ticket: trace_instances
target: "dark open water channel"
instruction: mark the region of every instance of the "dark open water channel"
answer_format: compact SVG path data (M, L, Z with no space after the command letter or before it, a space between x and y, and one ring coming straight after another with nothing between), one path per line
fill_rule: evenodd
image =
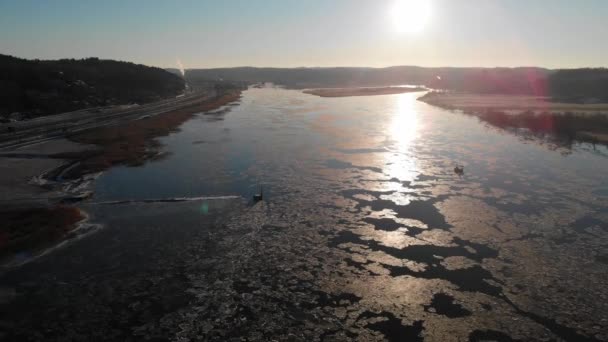
M473 117L442 110L414 100L421 94L339 98L321 98L294 91L270 88L246 90L239 105L192 118L179 131L163 139L168 156L140 167L115 167L97 179L94 199L82 207L105 228L3 276L1 328L5 338L17 340L304 340L380 340L399 341L556 340L579 341L608 340L608 160L606 148L581 145L558 147L486 126ZM201 200L178 202L103 204L97 202L238 195L243 199ZM246 203L263 183L266 201L253 207ZM454 174L454 165L464 165L464 175Z

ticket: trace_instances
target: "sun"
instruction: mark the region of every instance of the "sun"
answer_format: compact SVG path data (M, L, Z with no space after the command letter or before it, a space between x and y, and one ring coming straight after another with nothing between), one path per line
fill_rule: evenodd
M396 0L391 10L391 14L395 29L401 33L413 33L420 32L426 25L430 16L431 8L429 0Z

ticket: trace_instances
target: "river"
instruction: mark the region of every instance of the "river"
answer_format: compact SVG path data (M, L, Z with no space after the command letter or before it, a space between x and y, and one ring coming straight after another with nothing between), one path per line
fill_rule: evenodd
M2 306L4 335L18 340L59 339L117 340L134 339L179 340L407 340L452 341L467 340L608 340L608 163L608 149L581 144L557 146L545 140L489 126L474 117L433 107L415 100L422 93L336 98L321 98L294 90L267 88L246 90L240 102L213 112L197 115L161 141L165 155L138 167L117 166L97 178L94 197L81 207L103 228L3 276L3 296L12 300ZM263 187L264 201L254 204L250 198ZM463 166L464 173L455 173L455 166Z

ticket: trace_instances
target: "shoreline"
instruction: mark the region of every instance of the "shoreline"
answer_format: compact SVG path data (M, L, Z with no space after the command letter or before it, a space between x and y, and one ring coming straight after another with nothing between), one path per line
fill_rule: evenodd
M386 95L426 91L427 89L420 87L407 87L387 86L385 87L368 87L346 88L326 88L306 89L302 91L303 93L323 97L340 97L363 96Z
M5 223L0 229L0 267L5 268L24 264L15 260L15 256L21 253L38 257L70 240L69 236L77 231L82 224L87 224L87 214L76 204L93 196L91 188L97 177L104 171L116 165L138 166L161 157L163 146L157 139L177 131L179 126L197 114L212 111L238 101L243 90L235 89L192 106L136 120L121 122L116 125L96 127L60 138L6 151L0 155L5 161L0 186L7 195L1 199L5 204L0 211L0 218Z
M177 131L179 126L198 113L212 111L239 100L241 96L241 90L232 91L190 107L138 120L126 122L116 126L104 126L76 133L67 137L71 141L81 144L87 144L99 147L99 152L84 151L81 155L76 155L74 159L78 160L79 164L63 173L63 177L67 179L75 179L87 174L103 171L115 165L138 166L149 160L162 158L161 150L162 146L156 139Z
M0 267L5 268L22 265L42 255L48 250L63 242L64 238L75 232L88 219L88 215L80 209L74 206L57 205L52 207L24 208L0 212L0 219L4 223L1 232L1 238Z
M430 92L416 99L417 100L442 109L453 111L460 111L465 114L477 117L481 121L494 127L508 131L519 130L524 130L531 135L543 139L547 136L553 136L558 144L570 144L575 141L586 143L608 145L608 104L576 104L549 102L548 98L522 95L506 95Z

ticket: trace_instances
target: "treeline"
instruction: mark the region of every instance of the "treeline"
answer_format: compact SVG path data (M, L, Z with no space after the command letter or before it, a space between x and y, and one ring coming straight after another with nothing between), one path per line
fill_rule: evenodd
M270 82L292 88L339 87L384 86L406 84L423 85L431 88L479 93L535 95L552 97L556 100L573 102L596 101L608 101L608 69L587 69L553 70L531 67L509 68L430 68L410 66L394 66L396 67L378 68L342 67L338 68L261 68L249 67L206 69L192 69L186 71L186 79L191 83L209 80L243 81L251 83Z
M411 66L394 66L396 67L378 68L342 67L338 68L259 68L249 67L187 70L186 78L190 82L198 81L202 79L211 80L247 81L252 83L263 82L271 82L293 88L334 87L383 86L409 84L422 85L434 88L480 92L522 94L541 92L550 70L539 68L429 68Z
M0 115L5 119L11 115L25 118L51 114L91 107L131 103L144 103L179 94L184 90L184 79L162 69L126 62L94 58L50 60L28 60L0 54Z
M575 69L559 70L549 76L550 94L556 99L568 102L585 103L608 103L608 69L604 68L586 69Z

